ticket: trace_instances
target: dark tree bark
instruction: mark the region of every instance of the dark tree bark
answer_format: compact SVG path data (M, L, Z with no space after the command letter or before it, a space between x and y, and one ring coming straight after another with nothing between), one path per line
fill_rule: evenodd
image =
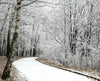
M10 39L11 29L13 26L13 22L15 14L15 13L16 12L12 13L12 17L9 23L9 29L7 39L7 50L6 57L8 58L9 57L10 49Z
M36 55L36 49L34 47L33 52L33 57L37 56Z
M20 9L19 9L21 5L21 0L17 0L16 11L16 22L15 31L13 37L13 39L11 45L9 56L7 60L7 63L4 70L2 75L2 79L6 79L10 77L10 72L13 60L14 56L16 52L16 44L18 37L18 33L20 22L19 24L20 18Z

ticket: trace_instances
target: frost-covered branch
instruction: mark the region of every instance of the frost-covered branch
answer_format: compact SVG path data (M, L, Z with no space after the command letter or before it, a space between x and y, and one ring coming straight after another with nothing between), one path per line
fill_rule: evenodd
M35 0L33 1L29 0L32 1L28 3L21 6L19 7L21 8L25 6L31 5L32 4L38 0ZM23 1L24 1L25 0L23 0Z

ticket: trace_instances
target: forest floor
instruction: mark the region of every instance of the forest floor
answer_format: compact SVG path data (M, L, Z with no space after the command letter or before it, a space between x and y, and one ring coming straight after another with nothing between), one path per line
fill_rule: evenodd
M12 81L11 78L7 80L2 80L1 77L5 66L7 61L7 58L4 56L0 56L0 81ZM14 61L22 58L20 57L16 57L15 56Z
M56 67L56 68L63 69L63 70L70 71L70 72L76 73L76 74L80 74L80 75L87 76L87 77L90 77L90 78L97 79L98 78L100 79L100 71L97 70L90 70L88 69L88 70L87 69L77 69L77 68L72 68L72 67L65 67L66 66L56 65L56 64L54 64L54 63L46 59L39 58L36 60L44 64L48 65L53 67ZM0 56L0 77L1 77L3 71L6 63L6 64L7 58L3 56ZM7 80L3 80L0 78L0 81L12 81L11 78ZM16 57L14 58L14 61L22 58L21 57ZM97 80L97 81L100 81L100 80ZM93 76L93 77L91 77L91 76ZM89 73L87 74L87 73ZM89 75L89 74L91 74ZM90 76L90 75L92 75ZM24 58L24 57L23 57Z

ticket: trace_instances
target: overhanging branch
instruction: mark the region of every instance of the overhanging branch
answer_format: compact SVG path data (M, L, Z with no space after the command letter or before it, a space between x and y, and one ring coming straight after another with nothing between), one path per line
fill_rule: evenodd
M43 3L51 5L62 5L58 3L47 2L49 1L36 0L33 1L29 0L21 0L24 1L32 1L27 4L25 4L20 7L19 8L19 9L25 6L31 5L32 4L36 2L39 3Z
M38 0L35 0L27 4L25 4L19 7L19 8L23 8L22 7L30 5L37 1ZM23 0L23 1L24 1L25 0Z

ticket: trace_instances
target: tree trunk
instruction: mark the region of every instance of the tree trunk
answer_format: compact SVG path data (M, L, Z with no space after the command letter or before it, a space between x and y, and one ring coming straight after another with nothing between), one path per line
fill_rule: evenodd
M16 50L16 44L18 37L18 33L20 22L19 24L20 18L20 9L19 9L21 4L21 0L17 0L16 11L16 22L15 31L13 37L13 39L11 45L9 56L7 60L7 63L4 70L2 75L2 79L6 79L10 77L10 72L13 60Z
M16 12L12 13L12 18L9 23L9 29L7 39L7 50L6 57L8 58L9 57L10 49L10 39L11 29L13 26L13 22L15 14L15 13Z
M37 56L36 55L36 49L34 47L33 52L33 57Z

